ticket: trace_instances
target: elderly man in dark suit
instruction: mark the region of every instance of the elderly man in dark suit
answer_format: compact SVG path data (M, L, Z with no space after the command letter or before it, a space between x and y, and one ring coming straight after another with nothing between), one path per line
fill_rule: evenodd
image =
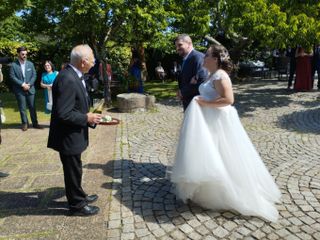
M204 54L194 49L190 36L185 34L181 34L175 39L175 43L176 49L179 55L183 58L182 69L180 74L178 77L179 91L178 89L177 95L182 101L184 110L186 110L189 104L195 95L199 95L198 89L200 84L207 78L207 71L203 67Z
M93 127L101 121L101 115L89 112L89 99L84 79L83 74L88 72L90 68L94 65L95 59L91 48L87 45L78 45L72 49L69 65L59 73L52 87L53 99L53 104L51 116L50 128L48 142L48 147L53 149L59 152L61 161L63 165L66 195L70 210L70 215L86 216L95 214L99 212L99 208L88 204L97 200L98 195L87 195L82 188L81 184L82 178L82 170L81 153L88 147L88 127Z
M14 93L17 100L22 124L21 130L26 131L28 128L28 120L26 112L26 106L28 106L33 127L39 129L43 129L38 123L36 110L35 103L35 89L34 85L37 77L35 69L33 63L27 60L27 47L19 47L17 50L18 55L18 59L11 64L10 72L10 76L12 84L12 89Z

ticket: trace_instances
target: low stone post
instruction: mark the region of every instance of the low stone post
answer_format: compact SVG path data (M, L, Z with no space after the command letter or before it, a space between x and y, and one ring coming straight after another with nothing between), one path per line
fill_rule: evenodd
M120 112L127 112L132 113L130 112L144 111L149 110L155 107L155 97L152 95L148 95L136 93L123 93L117 95L117 102L118 108Z

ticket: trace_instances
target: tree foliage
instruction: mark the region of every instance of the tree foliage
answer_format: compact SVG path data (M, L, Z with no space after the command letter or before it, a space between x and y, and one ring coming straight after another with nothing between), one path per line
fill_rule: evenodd
M167 53L174 53L173 40L178 33L187 33L191 35L197 48L205 47L203 37L208 34L216 38L220 38L227 46L240 51L250 48L284 48L296 45L302 45L308 48L314 44L320 42L320 2L313 0L189 0L58 0L46 1L42 0L1 0L0 11L0 51L12 52L16 45L23 42L35 50L39 49L39 55L60 61L66 61L71 47L79 43L87 43L94 48L98 58L103 59L107 56L110 58L121 59L113 49L123 47L125 53L129 47L139 48L160 49ZM19 11L19 16L12 14Z

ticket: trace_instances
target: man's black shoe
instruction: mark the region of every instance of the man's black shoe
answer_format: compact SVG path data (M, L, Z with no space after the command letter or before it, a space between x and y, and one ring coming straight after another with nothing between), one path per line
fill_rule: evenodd
M38 124L36 124L32 126L34 127L32 128L39 129L43 129L43 127Z
M0 172L0 176L1 178L8 177L10 175L7 173Z
M28 124L22 124L21 129L23 131L27 131L28 129Z
M70 211L69 211L71 216L91 216L96 214L101 210L98 208L100 207L87 205L82 208L78 209L70 209Z
M91 203L95 202L98 198L98 195L94 194L95 195L90 195L86 196L86 198L85 199L87 203Z

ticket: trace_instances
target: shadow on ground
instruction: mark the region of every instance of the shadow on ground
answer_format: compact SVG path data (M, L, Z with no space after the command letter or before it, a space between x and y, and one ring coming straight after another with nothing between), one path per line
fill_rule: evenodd
M114 169L113 174L113 182L104 183L102 187L109 189L116 190L116 192L113 196L123 205L127 208L134 214L139 215L147 221L155 223L162 222L173 222L178 221L182 214L202 214L220 216L223 214L227 214L229 219L243 219L248 218L229 211L215 212L203 208L190 201L186 204L181 201L176 199L171 182L165 177L166 173L166 166L159 163L137 163L131 160L113 160L105 164L88 164L84 166L84 168L93 169ZM104 173L104 174L110 176L110 171ZM118 176L116 175L121 172L123 176Z
M28 215L68 215L68 205L65 199L65 192L63 188L49 188L43 191L31 192L8 192L0 191L0 218L7 217L13 215L21 216Z
M289 96L294 92L289 92L284 89L274 89L258 88L260 84L250 84L252 88L249 87L245 90L235 94L235 107L237 108L239 115L243 117L252 116L251 112L255 111L257 107L258 108L263 108L268 109L276 107L277 108L288 106L292 101Z
M1 129L19 129L21 128L21 124L14 123L10 124L3 123L1 126ZM44 128L49 128L50 125L48 124L44 124L40 123L40 127L41 126ZM29 128L32 129L33 129L32 124L29 124Z
M320 108L316 108L318 109L312 109L303 111L295 112L279 117L278 122L278 126L281 128L286 129L290 131L293 131L303 133L307 133L320 134Z

